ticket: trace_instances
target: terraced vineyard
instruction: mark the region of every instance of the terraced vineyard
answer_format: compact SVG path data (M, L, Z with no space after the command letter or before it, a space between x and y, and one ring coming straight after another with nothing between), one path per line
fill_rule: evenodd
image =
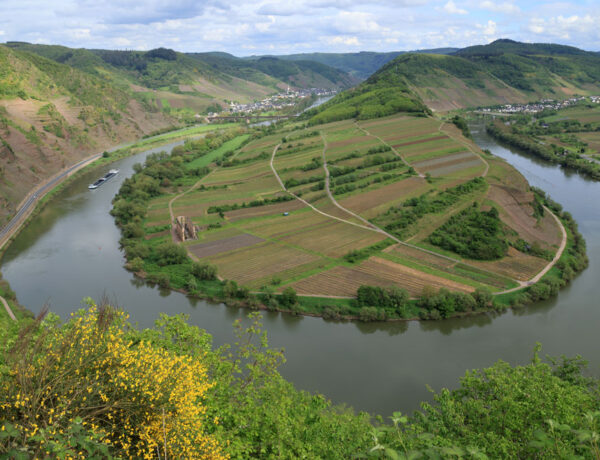
M536 217L532 205L534 198L522 176L505 162L484 153L461 136L453 127L435 119L399 114L370 121L345 120L307 128L286 126L274 134L256 136L223 159L210 165L211 172L186 189L179 188L168 197L161 196L150 202L145 227L169 224L171 216L187 215L200 227L199 239L183 243L192 258L215 265L221 277L233 280L253 291L268 285L280 291L291 285L301 296L354 297L360 285L406 288L412 296L419 296L425 287L444 288L460 292L470 292L482 287L499 292L518 286L532 278L549 263L545 258L516 250L519 241L554 254L560 243L560 228L552 216ZM453 216L474 205L483 211L497 209L503 234L511 247L504 258L490 261L469 260L432 244L428 237ZM163 232L149 234L157 243L171 238Z

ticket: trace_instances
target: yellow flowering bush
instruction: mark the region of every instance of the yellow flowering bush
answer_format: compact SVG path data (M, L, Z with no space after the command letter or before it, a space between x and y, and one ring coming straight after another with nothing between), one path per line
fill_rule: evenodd
M27 449L37 457L49 455L48 444L71 429L74 422L79 423L114 455L132 458L172 458L223 459L227 457L214 437L208 433L214 429L219 420L207 416L204 401L206 393L212 386L202 359L177 354L164 347L157 346L127 333L126 315L109 307L98 307L89 299L89 309L76 314L63 327L52 321L41 324L37 322L22 330L16 344L5 358L0 387L0 432L7 427L19 434L0 442L0 449L3 442ZM73 448L66 457L86 457L85 453Z

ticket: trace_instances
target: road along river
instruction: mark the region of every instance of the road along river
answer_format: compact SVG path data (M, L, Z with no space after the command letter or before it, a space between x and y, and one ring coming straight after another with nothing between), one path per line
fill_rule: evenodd
M517 167L531 183L544 189L574 215L588 244L590 267L555 299L518 311L435 322L385 323L338 323L310 317L296 317L274 313L265 314L264 322L272 345L286 349L287 362L280 371L300 388L320 392L336 402L344 402L356 408L388 416L395 410L407 412L417 409L420 401L431 399L426 384L437 390L443 387L456 387L465 370L487 366L500 359L516 364L529 361L536 340L543 343L543 353L574 355L580 353L590 361L593 374L600 375L600 336L597 332L600 324L600 207L600 184L503 148L485 134L483 126L472 125L476 142ZM82 298L88 296L98 299L105 294L131 313L131 321L150 327L160 312L189 314L190 322L212 333L216 345L232 340L232 322L248 311L190 299L181 294L148 287L123 268L124 259L118 247L119 233L109 213L112 199L124 178L132 174L132 166L150 152L172 148L172 144L116 162L102 170L84 174L71 184L24 229L8 249L2 261L1 270L22 303L36 313L47 301L52 310L64 318L81 306ZM95 191L88 191L86 186L112 168L120 168L120 174Z

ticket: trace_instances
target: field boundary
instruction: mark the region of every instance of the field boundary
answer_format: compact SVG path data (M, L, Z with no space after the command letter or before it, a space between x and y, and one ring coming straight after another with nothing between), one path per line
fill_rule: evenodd
M369 227L362 227L375 232L379 232L395 241L397 243L425 253L443 258L452 262L462 264L474 269L481 270L494 276L498 276L498 274L484 268L475 267L467 262L426 249L406 242L398 238L360 216L348 210L338 203L333 196L329 188L329 171L327 168L327 162L325 159L325 152L326 144L323 150L323 163L327 176L325 183L325 187L332 202L340 209L356 217L364 222L368 222ZM273 167L273 158L275 158L275 150L271 161L271 168L275 171ZM279 182L284 190L286 189L280 179ZM508 278L517 283L521 283L519 281ZM379 140L387 146L386 142ZM397 155L406 163L398 153ZM379 138L370 134L370 136ZM356 225L351 222L347 222L351 224ZM326 139L322 139L324 143ZM363 130L367 133L369 131Z
M380 137L370 133L369 131L362 127L360 125L356 119L355 123L358 129L365 133L368 136L375 138L385 145L389 147L396 156L408 167L413 169L421 178L426 178L425 174L421 173L417 168L407 162L407 161L393 146L389 144Z
M276 170L274 166L274 159L279 148L282 144L277 144L274 149L271 158L270 162L270 166L272 170L275 177L283 190L312 209L313 210L322 215L338 221L368 230L382 232L379 230L377 230L372 227L365 226L352 222L343 219L326 213L320 210L310 203L295 194L287 189L286 188L282 180Z
M528 281L518 281L520 285L514 288L500 292L495 293L495 295L505 294L515 292L526 287L533 285L539 281L547 272L551 270L561 257L566 247L568 239L567 233L560 219L548 208L544 205L544 209L551 214L558 224L562 234L562 239L561 244L552 261L548 264L536 275Z

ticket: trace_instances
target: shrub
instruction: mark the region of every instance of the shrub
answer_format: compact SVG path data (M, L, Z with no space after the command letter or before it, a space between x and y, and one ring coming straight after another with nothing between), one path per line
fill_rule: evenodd
M81 457L80 449L84 447L90 458L109 458L108 449L117 457L153 458L158 448L172 458L226 458L215 438L207 432L214 421L208 419L202 401L213 384L209 380L206 367L200 360L152 345L148 341L131 340L123 326L125 314L107 307L96 308L90 300L90 311L77 313L63 328L55 322L24 328L17 342L4 358L12 372L2 374L3 386L0 402L2 420L10 423L9 433L0 440L0 449L10 448L36 456L41 452L60 447L64 450L53 458Z
M157 247L155 251L155 259L156 263L160 266L173 265L181 264L187 262L188 258L186 249L182 246L172 242L165 242Z
M202 280L215 280L217 277L217 269L216 267L206 263L193 262L191 268L191 272L197 279Z
M128 263L128 266L131 271L135 272L139 272L143 270L144 264L143 260L139 257L136 257Z
M362 307L359 312L359 317L360 321L366 322L370 322L375 321L384 320L386 316L384 310L380 309L376 307Z
M282 293L279 297L279 302L282 306L287 307L291 307L297 304L298 299L296 291L291 287L289 286L284 289Z

